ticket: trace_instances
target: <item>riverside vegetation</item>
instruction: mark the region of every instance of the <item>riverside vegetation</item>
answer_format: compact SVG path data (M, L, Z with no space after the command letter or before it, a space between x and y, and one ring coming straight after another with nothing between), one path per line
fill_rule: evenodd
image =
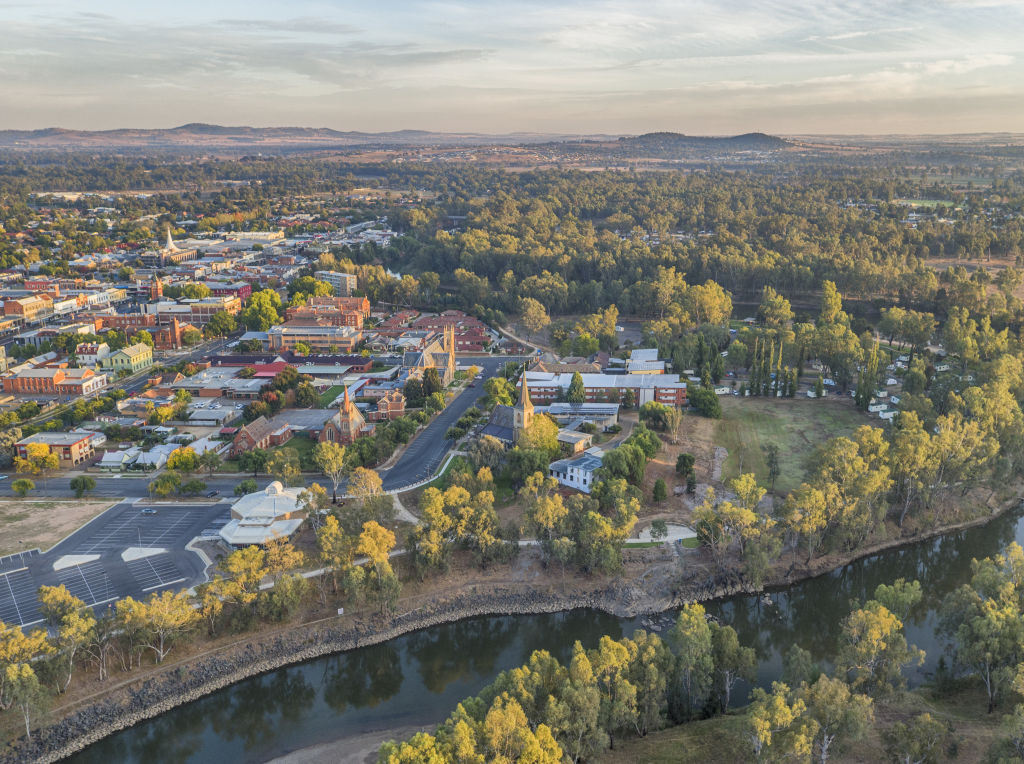
M466 761L551 763L591 761L603 751L658 730L731 712L736 684L753 679L758 657L752 648L741 645L734 630L708 617L700 604L685 605L664 638L641 629L621 641L602 636L596 649L585 650L578 641L566 666L544 651L535 651L526 664L503 673L477 695L467 699L432 733L418 733L408 740L386 742L379 753L380 764ZM736 723L718 729L717 751L731 760L826 762L875 729L877 705L898 706L906 699L904 668L924 662L924 652L907 642L902 622L922 603L922 588L918 582L901 580L877 586L874 598L854 605L842 625L838 649L827 672L796 644L784 656L782 678L768 689L754 688ZM1014 543L998 556L974 562L972 580L947 595L940 609L939 631L948 641L949 666L942 660L934 694L957 693L957 679L984 687L988 713L1003 712L1001 734L987 753L991 761L1019 760L1024 754L1024 587L1024 549ZM957 729L927 712L877 728L887 757L894 762L935 762L957 755Z

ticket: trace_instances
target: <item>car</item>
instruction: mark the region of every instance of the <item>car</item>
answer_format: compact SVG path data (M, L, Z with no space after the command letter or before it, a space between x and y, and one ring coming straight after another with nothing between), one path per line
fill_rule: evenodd
M206 494L208 498L211 498L219 495L221 491L217 490L211 490Z
M153 515L157 514L157 509L150 507L141 509L141 514L146 515Z
M0 475L0 481L8 479L8 475Z

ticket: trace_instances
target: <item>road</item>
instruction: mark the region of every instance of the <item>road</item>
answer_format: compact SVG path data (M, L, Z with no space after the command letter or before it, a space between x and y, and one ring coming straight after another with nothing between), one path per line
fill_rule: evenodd
M483 385L483 380L479 380L474 387L467 388L450 403L408 446L394 466L380 472L385 492L395 490L428 478L435 472L455 442L445 437L448 429L486 394ZM472 362L482 369L485 378L496 375L499 369L511 360L519 360L519 357L482 357L478 359L459 359L464 364Z
M187 588L204 581L205 560L185 547L197 536L212 537L228 521L230 509L227 503L166 504L126 501L112 507L48 551L38 554L18 554L0 558L0 619L7 625L33 625L41 622L37 592L41 585L57 586L63 584L74 596L99 609L127 596L143 598L155 591ZM152 506L154 512L144 514L141 509Z

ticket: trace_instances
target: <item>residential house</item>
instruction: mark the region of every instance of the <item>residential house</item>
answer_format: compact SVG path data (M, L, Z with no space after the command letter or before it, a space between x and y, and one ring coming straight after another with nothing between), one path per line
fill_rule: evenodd
M41 432L19 440L14 445L16 455L26 459L28 455L28 446L35 444L42 444L46 446L51 454L57 455L61 469L65 469L78 466L90 460L94 455L93 433L73 432L68 433L56 432Z
M560 484L589 494L596 480L595 474L602 464L604 452L598 448L590 448L581 455L556 461L549 465L549 475L557 480Z

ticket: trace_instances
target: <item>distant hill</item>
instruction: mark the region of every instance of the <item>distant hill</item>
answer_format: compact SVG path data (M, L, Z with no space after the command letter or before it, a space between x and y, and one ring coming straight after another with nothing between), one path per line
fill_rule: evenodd
M660 155L698 150L755 151L769 151L783 149L793 145L784 139L757 132L725 137L692 136L671 132L655 132L636 136L619 138L617 147L619 150L634 151L648 151Z
M474 133L441 133L418 130L404 130L375 133L355 131L339 131L327 128L225 126L201 123L191 123L168 129L136 129L128 128L98 131L88 131L53 128L34 130L0 130L0 148L40 150L51 149L73 150L80 149L139 150L143 149L198 150L232 149L261 150L301 150L358 147L442 146L468 146L536 144L554 141L613 140L618 136L599 135L595 136L516 133L497 135Z

